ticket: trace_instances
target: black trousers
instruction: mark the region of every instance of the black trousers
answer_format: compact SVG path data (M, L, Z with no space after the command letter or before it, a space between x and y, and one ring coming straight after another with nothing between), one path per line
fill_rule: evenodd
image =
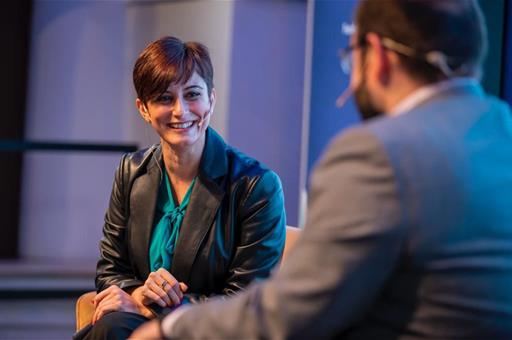
M73 340L121 340L127 339L134 330L149 319L141 315L133 313L115 311L104 315L93 325L90 324L86 326L73 335Z

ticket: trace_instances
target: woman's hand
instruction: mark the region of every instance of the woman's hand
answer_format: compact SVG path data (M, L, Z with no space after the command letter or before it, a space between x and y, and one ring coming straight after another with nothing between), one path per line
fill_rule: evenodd
M162 307L167 307L179 305L183 299L183 294L188 288L185 284L176 280L173 275L169 273L166 269L160 268L155 272L151 272L145 282L144 286L141 287L140 294L142 298L140 302L144 305L148 305L155 302Z
M131 312L140 314L136 301L132 297L132 296L117 286L113 285L96 295L93 301L95 307L95 311L93 315L92 322L93 326L101 317L109 312L116 311L120 311Z

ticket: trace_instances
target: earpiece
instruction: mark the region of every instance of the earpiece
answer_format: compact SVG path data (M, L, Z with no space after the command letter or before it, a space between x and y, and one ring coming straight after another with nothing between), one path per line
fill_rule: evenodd
M198 124L198 127L201 128L205 121L208 116L212 113L211 108L210 108L200 120Z
M144 117L145 121L149 124L151 124L151 121L150 116L148 112L148 110L146 106L146 105L143 104L142 107L143 112L145 113Z

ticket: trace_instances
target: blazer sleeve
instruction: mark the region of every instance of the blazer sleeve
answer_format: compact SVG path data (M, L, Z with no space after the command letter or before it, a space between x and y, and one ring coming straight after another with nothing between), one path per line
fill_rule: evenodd
M223 293L229 295L237 293L255 280L267 278L273 269L280 261L284 248L285 240L286 222L283 191L279 177L273 171L265 170L262 175L253 178L249 184L249 191L241 201L239 205L237 229L240 233L239 242L236 246L233 259L229 268L229 272Z
M190 307L164 330L165 335L174 338L262 338L281 339L333 337L354 324L367 311L399 260L405 235L403 224L402 209L395 181L395 175L387 156L376 137L364 129L356 129L336 139L322 159L313 176L306 227L284 264L268 281L251 286L247 291L224 301L216 300Z
M265 170L259 175L250 177L247 183L245 192L242 196L238 205L236 227L239 233L238 241L233 258L230 264L227 277L221 293L208 295L193 293L185 293L186 303L196 303L205 302L214 297L224 298L238 293L247 287L252 282L267 278L279 262L284 249L286 230L286 223L283 192L279 176L270 170ZM155 311L159 311L158 307L154 306Z
M98 293L112 285L116 285L123 289L144 284L143 282L137 279L132 268L128 252L126 235L127 215L128 213L126 204L128 195L127 190L129 174L129 164L130 158L128 154L123 156L116 172L110 199L109 206L104 219L103 236L100 242L100 258L97 264L97 269L95 282Z

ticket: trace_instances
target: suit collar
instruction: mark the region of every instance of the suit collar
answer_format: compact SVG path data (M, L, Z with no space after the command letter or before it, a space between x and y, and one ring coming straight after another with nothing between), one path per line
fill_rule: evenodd
M145 157L149 158L147 161L147 168L146 168L148 173L156 172L161 173L159 172L163 171L164 167L162 156L162 148L160 143L156 144L149 148L147 152Z
M464 77L459 77L446 80L423 86L414 91L396 105L388 114L390 116L396 116L408 113L417 107L430 101L430 100L450 94L459 93L470 93L479 95L483 95L483 91L476 79Z
M162 175L158 164L161 160L161 149L159 145L149 149L144 157L152 157L146 161L147 163L146 171L142 173L134 179L130 193L130 209L129 230L132 230L130 243L132 246L134 254L141 254L134 258L137 263L137 268L139 268L141 277L145 278L150 274L149 259L149 246L153 229L155 211L158 189L162 179ZM141 167L141 172L145 167Z
M215 217L224 196L223 181L228 169L228 164L226 152L226 145L220 136L212 129L208 127L206 138L205 148L201 159L198 179L192 190L190 202L183 220L172 264L172 273L179 281L188 282L194 261L198 255L198 251L206 236L215 221Z
M227 174L228 163L227 159L226 150L227 146L223 140L212 128L208 128L206 132L206 140L199 168L199 175L214 180Z

